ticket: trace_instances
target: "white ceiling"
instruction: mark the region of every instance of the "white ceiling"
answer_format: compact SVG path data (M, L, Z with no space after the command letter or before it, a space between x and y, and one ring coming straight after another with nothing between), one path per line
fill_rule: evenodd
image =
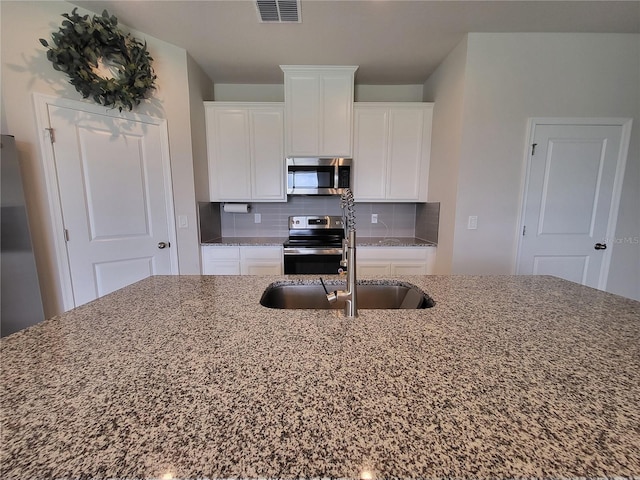
M536 0L532 1L382 0L301 0L302 24L260 24L254 0L91 0L71 2L99 14L105 9L122 23L139 31L186 49L215 83L282 83L283 76L279 64L359 65L355 81L360 84L422 84L434 69L468 32L555 32L640 33L640 1L548 1Z

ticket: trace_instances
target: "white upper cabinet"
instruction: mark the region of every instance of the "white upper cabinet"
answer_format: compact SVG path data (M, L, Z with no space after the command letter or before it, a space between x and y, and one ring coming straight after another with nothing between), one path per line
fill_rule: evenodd
M355 66L280 66L284 73L285 111L285 150L287 156L295 156L352 157L353 124L353 106Z
M209 102L205 102L210 196L210 201L282 201L286 200L284 165L284 107L282 103Z
M353 159L354 181L354 196L357 201L422 202L427 200L428 175L430 156L431 130L433 103L355 103L354 110L354 148Z

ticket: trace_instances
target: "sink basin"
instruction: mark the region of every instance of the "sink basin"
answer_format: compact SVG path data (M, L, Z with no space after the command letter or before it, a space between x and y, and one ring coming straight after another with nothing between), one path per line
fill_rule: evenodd
M420 309L433 307L435 303L430 297L416 286L405 282L386 281L382 284L358 282L357 287L357 295L358 309ZM343 299L333 303L329 303L322 285L318 283L306 284L277 282L268 286L263 293L260 304L266 307L278 309L343 309L345 303ZM344 283L325 283L329 291L346 289Z

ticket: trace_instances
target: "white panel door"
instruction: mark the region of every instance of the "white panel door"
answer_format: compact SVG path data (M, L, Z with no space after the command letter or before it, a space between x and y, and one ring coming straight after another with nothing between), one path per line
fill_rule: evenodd
M400 108L391 109L389 120L389 155L390 163L388 170L387 198L396 200L419 199L420 181L424 180L421 174L424 119L424 109Z
M250 110L250 140L252 173L251 180L252 200L286 201L285 180L285 159L283 146L284 126L284 112L282 107L270 107L268 108L258 108Z
M166 139L166 130L161 126L57 106L48 105L49 123L55 134L53 148L64 227L68 234L67 249L75 307L154 274L172 274L172 267L169 239L170 234L169 225L170 183L165 172L166 155L162 146Z
M317 155L320 149L319 126L319 119L321 114L320 107L319 78L317 74L311 73L298 73L285 76L285 88L286 154L292 156Z
M535 149L530 161L527 189L524 204L523 235L521 239L518 273L552 275L596 288L603 288L606 281L606 259L609 254L606 247L610 216L617 217L617 199L614 193L616 184L621 183L624 161L621 155L623 134L623 127L618 125L536 125L533 140Z
M355 118L354 137L354 186L353 190L355 198L359 201L386 199L387 160L388 142L388 130L389 108L360 108L356 107L354 112Z
M220 109L216 108L211 110L206 114L214 116L212 120L216 134L213 144L207 147L213 150L214 161L209 163L213 171L210 174L210 186L212 198L228 200L251 200L251 176L249 120L249 111L244 108Z
M326 75L321 78L321 105L322 129L320 133L321 142L319 154L325 155L350 158L352 154L352 123L353 101L353 79L351 75L339 74L341 75Z

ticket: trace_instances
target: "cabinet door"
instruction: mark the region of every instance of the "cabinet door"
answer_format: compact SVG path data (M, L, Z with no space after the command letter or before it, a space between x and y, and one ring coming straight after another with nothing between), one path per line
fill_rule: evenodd
M388 139L388 124L389 114L387 108L359 108L355 106L354 111L355 121L354 144L354 169L353 173L354 185L354 196L358 201L385 200Z
M425 268L425 274L430 275L434 274L435 264L436 261L437 247L433 246L434 247L427 247L427 256Z
M283 254L282 247L278 246L240 246L241 270L241 275L281 275L283 272Z
M282 107L270 107L250 110L251 163L252 171L251 179L253 200L274 201L283 201L287 198L284 185L285 173L285 161L283 143L284 112Z
M352 121L353 103L353 76L343 74L329 75L320 77L320 100L321 116L320 149L319 154L334 157L343 157L352 158L352 131L353 125Z
M240 275L240 258L239 247L231 246L214 246L206 245L201 247L202 263L202 275Z
M240 275L240 266L238 262L227 262L222 261L218 262L213 262L203 266L203 275Z
M407 108L397 107L391 109L389 115L389 167L387 171L387 200L410 200L419 201L421 182L423 178L422 171L423 141L424 110L420 108Z
M207 139L208 143L210 195L212 201L237 200L251 200L251 166L250 162L248 113L246 109L236 108L216 108L206 109L207 121Z
M288 156L318 155L320 147L319 142L320 97L319 84L319 76L311 72L307 73L298 72L285 74L285 91L286 127L285 131L286 143L286 152Z

